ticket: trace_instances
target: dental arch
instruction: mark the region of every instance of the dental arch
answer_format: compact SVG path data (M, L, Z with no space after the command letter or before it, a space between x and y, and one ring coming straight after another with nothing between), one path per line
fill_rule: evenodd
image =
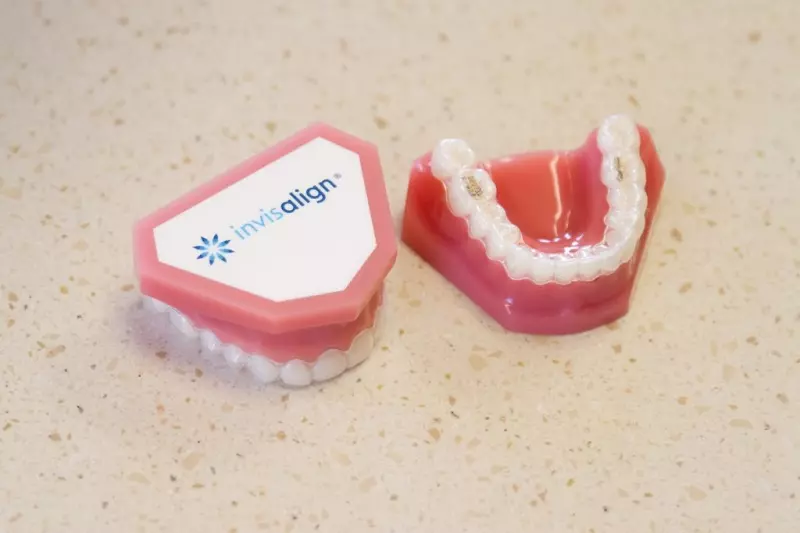
M597 133L597 144L602 156L600 177L607 190L608 211L604 218L605 230L602 241L596 244L579 246L577 250L560 253L547 253L536 250L524 242L520 229L510 221L496 198L496 186L490 174L476 165L475 154L465 141L458 139L441 140L433 151L430 164L433 175L444 184L448 207L454 215L466 221L470 237L483 242L488 257L503 264L511 279L527 279L538 285L551 283L568 284L574 281L591 281L603 275L612 273L632 258L644 230L647 199L645 190L646 170L639 154L640 140L637 125L625 115L612 115L603 121Z

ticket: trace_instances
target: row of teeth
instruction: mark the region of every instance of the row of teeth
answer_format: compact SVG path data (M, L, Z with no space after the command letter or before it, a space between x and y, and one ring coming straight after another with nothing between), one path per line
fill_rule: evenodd
M598 129L597 143L602 155L601 180L608 189L607 197L609 210L604 220L606 227L603 242L562 253L542 253L524 243L520 229L508 220L505 211L496 201L496 187L489 173L476 165L475 154L464 140L448 139L439 142L430 159L432 174L444 183L448 206L453 214L466 220L470 236L483 242L488 257L503 264L512 279L529 279L536 284L558 283L567 284L576 281L591 281L602 275L612 273L632 258L644 229L647 200L645 189L645 168L639 154L640 139L636 124L626 116L616 114L606 119Z
M144 305L148 310L158 313L167 313L171 322L176 329L190 339L199 339L204 353L209 356L221 356L233 370L247 369L258 382L266 384L276 382L293 387L303 387L315 382L321 382L331 379L360 364L369 356L374 347L379 326L380 310L373 326L364 330L358 334L347 351L332 349L327 350L315 361L311 363L297 359L282 363L276 362L263 355L246 353L235 345L222 343L214 333L206 329L196 328L188 317L179 311L160 301L150 297L144 297Z

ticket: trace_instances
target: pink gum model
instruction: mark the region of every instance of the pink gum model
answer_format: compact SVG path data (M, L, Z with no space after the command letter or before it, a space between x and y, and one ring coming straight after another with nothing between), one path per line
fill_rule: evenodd
M542 151L507 157L480 164L464 141L443 140L433 152L416 161L411 173L401 237L409 246L509 331L537 334L567 334L587 330L615 320L626 314L664 182L664 171L649 132L623 116L611 116L574 151Z
M396 259L396 241L377 150L373 145L324 124L315 124L244 162L139 221L134 229L135 259L141 290L153 310L168 312L174 325L186 335L200 338L206 351L222 355L233 367L247 367L260 381L299 386L331 378L366 359L374 345L374 326L382 298L383 281Z

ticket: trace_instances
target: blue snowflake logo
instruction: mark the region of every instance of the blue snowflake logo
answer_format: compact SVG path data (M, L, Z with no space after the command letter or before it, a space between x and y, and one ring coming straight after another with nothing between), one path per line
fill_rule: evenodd
M226 246L230 243L230 240L219 241L219 237L216 233L210 240L205 237L201 237L202 244L192 247L200 252L196 259L199 260L207 259L209 265L213 265L218 260L223 262L227 262L226 254L230 254L235 252Z

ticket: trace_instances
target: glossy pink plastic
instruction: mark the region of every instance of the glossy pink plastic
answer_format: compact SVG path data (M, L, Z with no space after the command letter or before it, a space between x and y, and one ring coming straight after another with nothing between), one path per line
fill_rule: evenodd
M246 352L268 354L272 360L279 363L294 359L313 361L329 348L346 350L359 332L373 325L377 308L381 304L383 281L395 261L397 247L378 152L374 145L324 124L314 124L235 167L139 221L134 230L135 260L142 293L168 304L188 317L196 327L212 331L222 342L237 345ZM162 263L158 260L153 230L163 223L318 137L326 139L359 155L375 236L376 246L345 290L311 297L276 302Z
M615 320L626 314L637 274L641 263L664 183L664 171L650 134L645 128L639 127L641 140L640 154L646 170L645 190L648 198L644 231L632 259L613 272L591 281L576 281L563 285L553 283L538 285L527 279L517 280L511 278L502 264L488 258L483 242L469 236L466 221L449 211L442 183L431 174L430 153L415 161L411 172L401 238L425 260L509 331L536 334L568 334L587 330ZM601 154L596 141L597 132L593 131L581 148L566 152L542 151L502 158L482 165L492 176L496 185L498 202L505 209L509 220L520 228L525 242L534 249L550 253L562 253L567 246L595 244L602 241L605 228L604 217L608 210L607 191L600 178ZM555 170L551 165L557 152L560 156Z

